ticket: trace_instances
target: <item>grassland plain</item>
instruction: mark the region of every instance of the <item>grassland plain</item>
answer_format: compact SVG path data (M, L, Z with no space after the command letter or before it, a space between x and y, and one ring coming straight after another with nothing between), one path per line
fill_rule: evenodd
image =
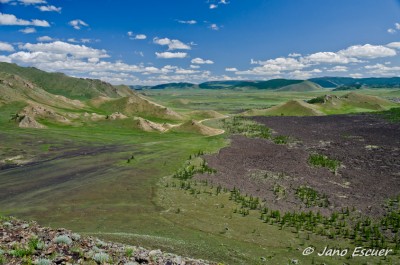
M229 89L211 90L191 89L185 90L181 89L166 89L164 90L143 90L141 93L149 97L154 101L166 106L182 112L189 112L192 110L214 110L225 114L236 113L252 109L263 109L293 100L309 100L313 98L326 95L326 94L338 96L348 95L348 91L333 91L326 89L322 91L300 92L283 92L249 89ZM361 89L356 92L365 95L377 96L385 98L396 98L400 97L400 90L388 89ZM346 112L356 112L361 111L358 109L347 109ZM331 114L337 114L333 110Z
M215 188L204 186L205 193L194 196L187 191L166 185L172 183L171 175L192 155L200 151L215 152L228 144L226 135L208 137L183 132L155 133L144 132L131 127L127 121L89 122L80 127L45 124L50 126L47 130L21 129L14 123L8 121L10 115L21 108L22 103L0 107L0 159L9 161L10 166L0 172L0 203L2 213L39 221L43 225L68 228L80 233L91 234L107 239L153 248L161 248L178 254L223 262L229 264L285 264L298 260L303 264L321 263L332 264L366 264L367 259L359 259L303 257L301 253L305 247L312 245L318 248L327 244L326 238L305 233L298 235L289 230L284 230L260 222L258 214L251 211L247 219L233 214L234 202L230 201L228 193L213 195ZM236 91L166 90L162 91L144 91L146 96L181 113L198 118L208 118L209 115L200 114L192 110L212 110L231 115L246 109L263 108L294 99L304 100L325 94L320 92L304 93L270 92L250 90ZM328 244L337 247L353 247L345 240L331 240ZM361 93L397 96L392 91L365 91ZM13 161L22 159L24 167L13 167ZM217 120L207 120L205 124L218 126ZM340 96L344 92L334 92ZM374 260L378 263L385 260Z

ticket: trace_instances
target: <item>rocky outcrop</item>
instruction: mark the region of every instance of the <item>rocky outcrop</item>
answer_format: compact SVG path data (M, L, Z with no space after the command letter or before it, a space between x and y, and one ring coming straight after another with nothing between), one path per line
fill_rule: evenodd
M37 122L33 117L26 115L21 119L21 121L19 123L19 127L22 128L29 128L42 129L47 128L47 127Z
M197 260L163 252L160 250L149 250L139 247L130 246L111 242L105 242L97 238L81 236L66 229L53 229L39 226L36 222L26 222L13 218L0 218L0 263L12 265L21 264L60 264L64 265L81 264L111 264L126 265L147 264L180 265L178 264L192 265L217 264L201 260Z

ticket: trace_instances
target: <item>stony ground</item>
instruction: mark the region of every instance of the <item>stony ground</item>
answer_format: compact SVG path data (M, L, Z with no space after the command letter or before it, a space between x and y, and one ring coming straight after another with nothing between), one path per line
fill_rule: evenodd
M90 237L84 237L65 229L53 229L39 226L37 223L21 221L14 218L0 218L0 264L35 264L39 265L62 264L122 264L126 265L145 264L155 264L176 265L181 264L192 265L215 264L206 261L187 258L168 253L164 253L160 250L149 250L139 247L129 246L116 243L106 242L96 238Z
M290 136L289 144L276 144L270 140L264 139L253 139L242 136L231 136L231 146L224 148L217 154L205 156L209 166L217 170L216 174L210 175L206 174L196 176L197 179L206 179L214 184L229 188L238 187L241 192L262 198L272 207L285 211L299 210L299 206L307 210L317 210L327 214L345 207L354 207L365 214L372 216L381 216L387 199L394 198L398 195L400 188L400 124L388 122L380 117L371 115L334 115L319 117L253 117L256 121L272 129L276 135ZM321 195L326 195L329 201L329 207L307 207L299 201L295 194L297 189L303 186L310 187ZM312 153L317 153L339 161L341 165L336 174L325 168L316 168L307 161Z

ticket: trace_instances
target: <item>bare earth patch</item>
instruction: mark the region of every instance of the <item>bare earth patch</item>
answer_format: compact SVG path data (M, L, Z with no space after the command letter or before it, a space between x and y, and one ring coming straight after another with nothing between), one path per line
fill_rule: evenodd
M217 154L204 156L209 166L217 170L215 175L197 175L196 179L205 179L217 185L221 185L228 188L239 188L242 193L259 197L265 200L270 207L285 211L300 210L318 210L325 214L347 207L353 207L370 216L375 216L383 214L383 206L387 199L398 195L400 188L400 125L387 122L379 117L371 115L336 115L316 117L253 117L254 120L274 130L277 134L290 136L294 140L294 144L279 145L265 139L252 139L241 136L231 136L232 145L223 149ZM308 161L310 155L316 153L320 154L339 161L341 165L336 174L327 168L312 167ZM307 205L298 197L299 191L302 187L309 187L318 193L321 198L326 196L329 202L329 206Z

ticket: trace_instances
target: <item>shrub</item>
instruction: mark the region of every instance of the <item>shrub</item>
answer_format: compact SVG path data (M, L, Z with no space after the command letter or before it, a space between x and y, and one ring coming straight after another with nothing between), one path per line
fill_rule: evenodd
M325 102L325 98L324 96L320 96L320 97L313 98L307 101L307 103L312 104L323 103Z
M109 261L109 259L110 259L108 254L102 252L94 254L93 259L94 260L99 263L104 263Z
M21 257L19 258L24 257L30 255L33 253L31 249L21 248L17 248L15 249L10 251L9 254L15 257Z
M36 265L51 265L52 263L50 260L42 258L39 259L33 263Z
M275 137L274 136L273 140L275 144L287 144L289 140L289 137L288 136L280 135Z
M71 245L72 243L72 241L70 237L66 235L59 235L61 236L57 236L54 240L57 244L62 244Z
M336 173L338 168L340 167L340 162L336 160L330 159L327 156L318 154L311 154L308 160L308 162L312 165L316 167L324 167L329 169L333 172Z

